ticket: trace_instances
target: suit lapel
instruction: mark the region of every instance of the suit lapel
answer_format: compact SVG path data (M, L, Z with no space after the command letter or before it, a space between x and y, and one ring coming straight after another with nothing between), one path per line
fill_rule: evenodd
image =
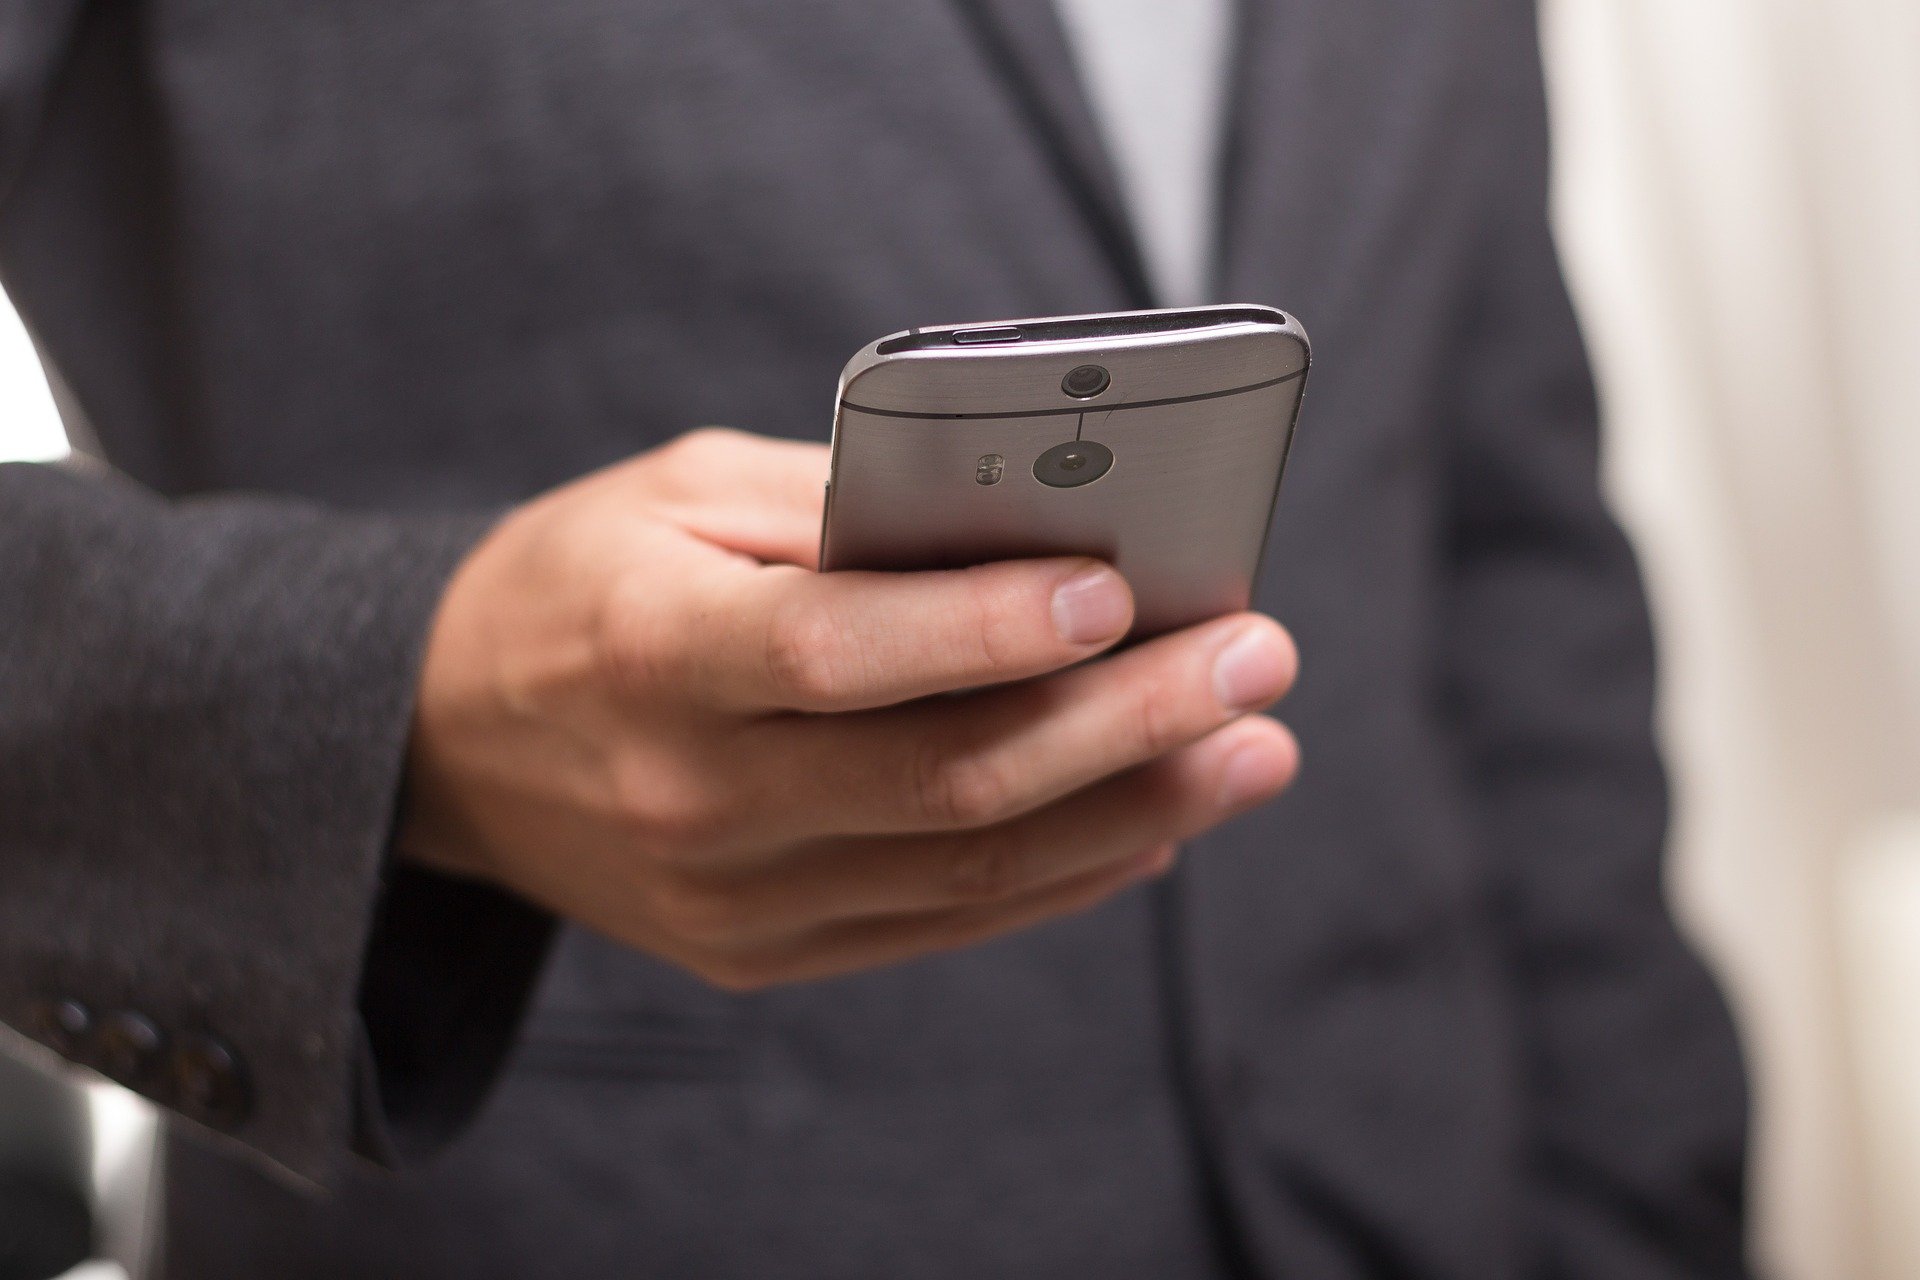
M1051 0L951 0L990 68L1031 125L1075 205L1117 276L1130 306L1153 306L1152 292L1109 154L1077 73L1070 47Z
M1255 144L1256 79L1260 74L1259 49L1277 23L1274 5L1263 0L1234 0L1225 70L1226 80L1220 103L1222 114L1215 179L1217 200L1214 210L1214 252L1210 287L1221 301L1232 288L1232 265L1241 228L1238 213L1243 201L1247 172Z

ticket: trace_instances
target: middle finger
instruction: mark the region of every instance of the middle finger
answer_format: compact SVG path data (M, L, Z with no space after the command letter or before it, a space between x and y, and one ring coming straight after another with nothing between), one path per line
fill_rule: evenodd
M749 736L771 760L803 760L804 767L766 767L742 772L756 792L742 809L774 816L787 836L876 835L980 829L1008 821L1100 780L1184 746L1281 697L1298 667L1291 640L1275 622L1259 615L1238 615L1154 640L1112 657L1049 677L956 698L930 699L894 708L843 715L780 717L764 722Z

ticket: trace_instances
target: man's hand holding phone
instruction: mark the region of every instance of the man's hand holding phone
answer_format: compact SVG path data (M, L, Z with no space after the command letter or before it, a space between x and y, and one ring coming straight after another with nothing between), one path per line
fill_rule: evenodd
M468 556L443 597L424 663L400 840L402 854L456 873L483 878L732 990L851 972L975 942L1085 908L1172 865L1178 843L1279 793L1292 778L1299 753L1288 731L1259 712L1286 693L1297 666L1290 638L1273 620L1245 612L1175 632L1088 664L1129 630L1133 605L1125 582L1098 561L1065 557L923 573L814 573L826 449L707 429L564 487L513 512Z

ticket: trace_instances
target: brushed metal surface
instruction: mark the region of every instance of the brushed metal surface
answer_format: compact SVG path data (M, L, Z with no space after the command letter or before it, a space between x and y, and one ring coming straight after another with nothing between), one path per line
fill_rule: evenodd
M909 570L962 566L1000 559L1078 553L1106 558L1127 577L1137 595L1136 637L1154 635L1248 605L1303 390L1310 349L1298 323L1275 311L1272 323L1237 323L1173 333L923 350L878 356L872 344L852 359L841 382L822 550L822 569ZM1074 488L1051 488L1035 478L1032 465L1043 452L1077 436L1113 450L1113 466L1099 480ZM1066 370L1085 362L1106 365L1113 382L1100 396L1081 402L1065 395L1059 383ZM981 459L1001 456L1000 481L980 484Z

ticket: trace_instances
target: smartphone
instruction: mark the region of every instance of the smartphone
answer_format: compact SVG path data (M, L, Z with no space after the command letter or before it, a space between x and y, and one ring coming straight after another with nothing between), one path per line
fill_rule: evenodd
M960 567L1005 559L1085 553L1115 565L1136 593L1135 640L1248 607L1304 392L1311 348L1300 322L1276 308L1234 305L1057 317L914 329L881 338L856 354L840 376L821 550L821 569L900 571Z

